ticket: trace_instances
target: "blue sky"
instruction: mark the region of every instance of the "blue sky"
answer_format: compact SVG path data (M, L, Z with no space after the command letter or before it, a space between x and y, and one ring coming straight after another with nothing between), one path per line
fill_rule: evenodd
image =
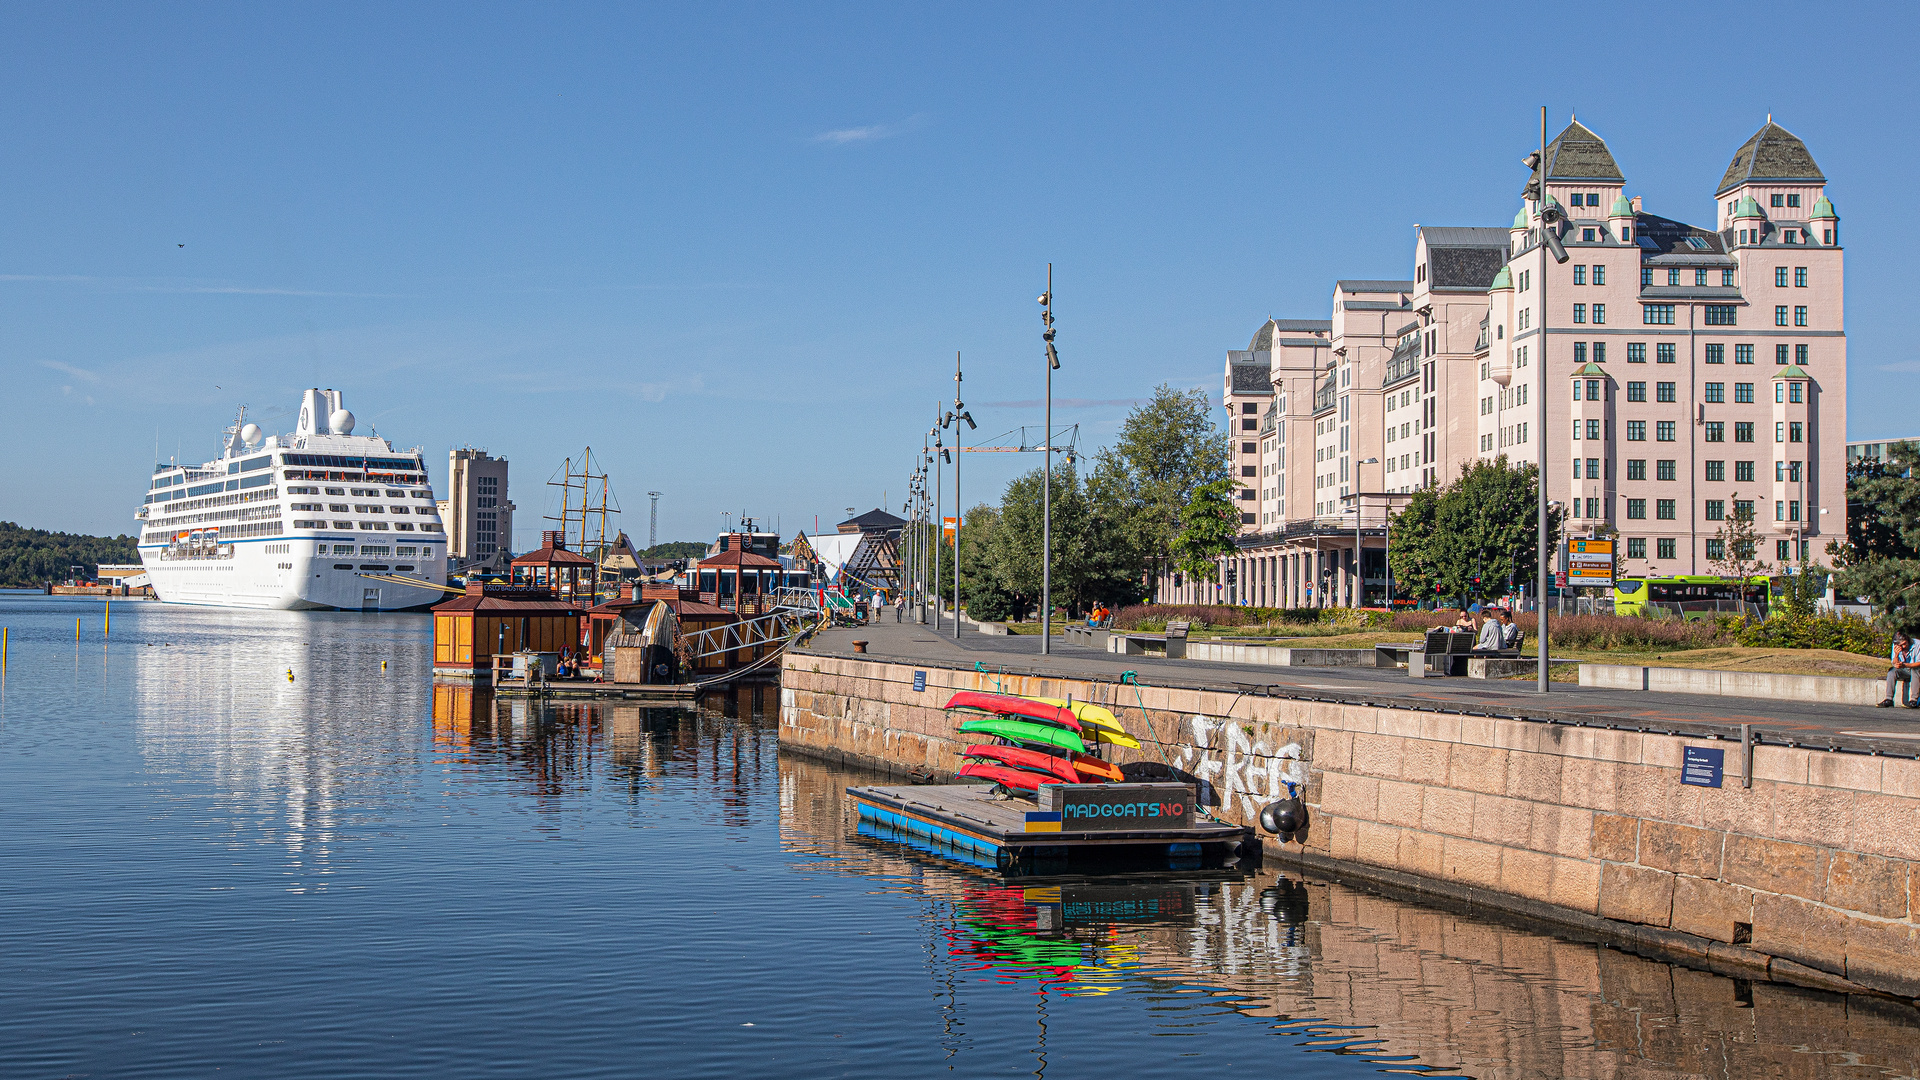
M1325 317L1334 278L1408 276L1413 224L1503 224L1511 219L1542 103L1560 126L1571 109L1606 139L1650 212L1706 223L1725 163L1768 114L1809 142L1849 239L1850 438L1916 434L1920 360L1896 298L1920 293L1911 109L1916 96L1912 7L1615 6L1538 23L1537 7L1362 6L333 4L0 6L0 415L8 450L0 517L43 528L124 532L155 454L204 460L237 404L282 430L303 386L332 386L397 445L426 447L440 483L449 446L471 443L511 458L522 545L537 539L549 473L589 443L611 473L629 532L645 538L646 490L661 490L661 539L707 538L742 509L793 530L900 497L937 400L950 399L956 349L982 437L1038 420L1042 373L1035 301L1054 262L1062 357L1056 417L1098 447L1157 382L1217 389L1224 357L1269 317ZM1013 455L968 456L968 504L1037 462Z

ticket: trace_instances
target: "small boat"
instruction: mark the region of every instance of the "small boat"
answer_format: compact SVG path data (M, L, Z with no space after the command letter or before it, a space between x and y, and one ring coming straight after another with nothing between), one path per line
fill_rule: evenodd
M1076 784L1082 782L1080 775L1070 760L1043 752L1017 747L980 744L966 748L963 755L1047 775L1065 783Z
M1124 776L1118 767L1090 754L1074 753L1069 757L1073 768L1084 777L1080 782L1123 782Z
M1070 710L1031 699L1010 695L971 691L961 691L954 694L946 705L946 709L965 709L1051 724L1079 733L1083 726Z
M1054 782L1044 775L999 765L975 762L964 765L956 775L963 777L975 777L992 780L1010 789L1036 793L1041 782Z
M1043 704L1068 709L1080 723L1083 737L1092 736L1090 740L1135 749L1140 748L1140 743L1126 731L1112 711L1104 706L1066 699L1042 698L1031 698L1030 700Z
M1073 731L1020 719L994 716L968 719L957 727L960 732L993 735L1017 743L1041 747L1051 747L1085 753L1086 745L1081 736Z

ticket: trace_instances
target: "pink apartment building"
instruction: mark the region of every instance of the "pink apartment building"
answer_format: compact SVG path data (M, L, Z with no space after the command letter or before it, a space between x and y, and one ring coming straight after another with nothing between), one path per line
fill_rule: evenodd
M1444 483L1475 458L1537 461L1544 445L1549 496L1565 505L1571 534L1611 528L1621 540L1623 577L1710 573L1720 527L1734 512L1751 511L1768 542L1760 557L1778 562L1815 554L1845 530L1845 350L1842 259L1838 220L1806 145L1770 120L1736 152L1715 193L1712 229L1646 212L1602 139L1575 121L1549 145L1544 205L1528 201L1508 228L1416 227L1411 280L1341 280L1334 287L1331 320L1268 320L1246 350L1229 352L1225 393L1242 508L1240 548L1214 584L1164 579L1155 592L1162 601L1317 606L1385 601L1385 515L1415 488ZM1536 430L1540 394L1547 395L1547 430Z

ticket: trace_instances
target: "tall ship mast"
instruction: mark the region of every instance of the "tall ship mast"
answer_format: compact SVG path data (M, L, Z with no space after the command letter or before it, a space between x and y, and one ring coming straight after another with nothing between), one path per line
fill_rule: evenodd
M356 420L337 390L304 390L295 431L271 436L246 419L244 406L226 432L220 456L201 465L158 464L138 512L141 557L158 598L166 602L224 607L385 611L425 608L442 597L448 544L419 447L401 451L375 434L355 435ZM418 578L423 586L395 584L394 577Z

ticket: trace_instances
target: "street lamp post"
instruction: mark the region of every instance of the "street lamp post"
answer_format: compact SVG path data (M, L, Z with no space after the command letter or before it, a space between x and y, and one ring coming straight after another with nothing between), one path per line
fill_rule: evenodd
M944 537L944 501L942 489L943 472L940 459L950 457L941 440L939 431L944 425L941 421L941 415L937 405L935 426L930 431L936 456L932 461L935 482L934 499L933 561L932 592L934 633L938 634L941 602L942 570L941 548Z
M963 378L960 361L961 354L956 350L955 393L953 410L943 419L943 425L952 424L955 438L953 458L955 477L955 501L956 513L953 585L955 605L954 636L958 641L961 631L961 531L963 524L960 477L962 450L959 423L963 420L971 430L977 426L964 405L960 391Z
M1537 691L1544 694L1549 692L1549 618L1545 601L1550 582L1549 553L1549 504L1547 488L1547 377L1549 357L1545 321L1547 311L1545 262L1542 258L1538 300L1542 321L1538 363L1534 370L1538 373L1541 393L1536 394L1537 408L1533 438L1537 453L1537 627L1538 643L1537 666ZM1535 249L1547 251L1559 262L1566 262L1567 256L1552 232L1552 226L1558 215L1550 205L1545 187L1549 170L1546 107L1540 108L1540 146L1537 154L1530 154L1527 163L1534 173L1527 191L1535 201L1539 242Z
M1050 655L1051 594L1050 589L1051 537L1050 528L1051 450L1051 374L1061 366L1054 343L1055 333L1051 311L1052 293L1052 264L1048 263L1047 290L1038 299L1043 308L1043 337L1047 362L1045 369L1045 402L1043 472L1043 588L1041 602L1041 655Z
M1379 464L1379 460L1376 456L1356 461L1355 472L1356 553L1355 560L1355 590L1353 607L1358 608L1364 606L1364 563L1362 545L1362 525L1364 514L1364 488L1363 477L1359 467L1369 464Z

